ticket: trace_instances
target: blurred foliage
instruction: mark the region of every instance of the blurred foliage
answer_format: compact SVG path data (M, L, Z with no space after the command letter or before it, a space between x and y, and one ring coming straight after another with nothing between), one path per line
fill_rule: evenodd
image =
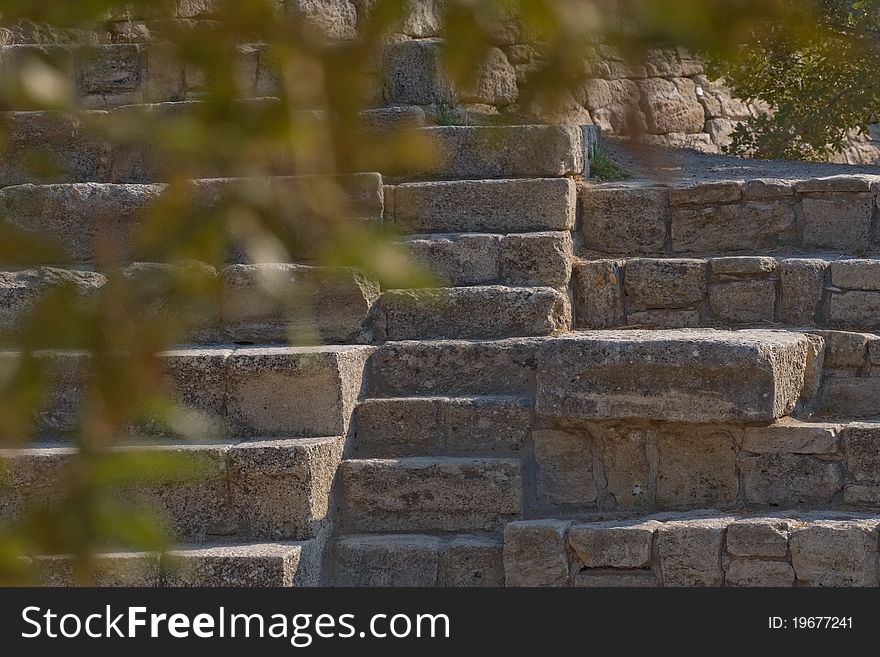
M87 295L69 280L47 288L11 330L0 332L0 442L5 449L1 475L0 582L16 582L27 576L25 554L73 554L77 574L87 582L96 550L111 547L160 550L173 539L152 512L131 507L119 491L148 480L199 475L190 467L118 447L146 424L183 440L220 436L215 424L182 408L167 389L161 353L206 328L206 304L219 294L219 280L209 272L229 262L296 262L358 269L384 288L420 286L431 280L389 240L389 228L360 216L339 174L373 170L393 175L421 169L441 156L422 130L364 130L360 110L381 103L381 52L413 0L358 0L357 37L334 40L306 14L282 10L282 0L80 0L64 2L5 0L0 8L0 24L20 41L44 44L0 60L0 110L39 109L69 112L85 109L70 51L54 45L76 46L77 58L98 57L90 48L103 43L143 44L151 60L198 82L197 103L150 107L143 111L77 114L95 142L114 144L114 168L120 161L144 176L120 181L165 183L137 217L95 216L94 256L87 264L70 255L70 244L54 243L8 216L0 219L0 270L46 267L97 271L107 282ZM833 122L841 129L865 123L875 102L876 77L865 58L876 45L874 2L822 2L818 21L811 3L778 0L448 0L442 3L443 60L456 87L470 86L499 34L514 34L518 43L534 43L540 57L523 90L519 105L552 107L586 79L598 43L609 43L635 62L651 47L674 44L711 54L737 93L767 101L777 112L751 136L739 135L738 145L762 153L790 153L792 139L804 156L841 137L822 124ZM36 504L19 504L16 458L44 433L42 422L57 404L75 406L75 421L48 435L69 445L50 496ZM31 132L33 152L23 153L6 118L0 126L0 150L36 183L64 180L50 158L53 146ZM247 100L239 44L256 44L260 66L274 81L273 99ZM172 19L180 3L204 7L204 20ZM241 179L223 190L191 180L225 176ZM440 123L455 123L454 108L440 107ZM70 400L57 392L72 381L79 394ZM132 269L129 262L168 265ZM112 72L115 62L98 62Z

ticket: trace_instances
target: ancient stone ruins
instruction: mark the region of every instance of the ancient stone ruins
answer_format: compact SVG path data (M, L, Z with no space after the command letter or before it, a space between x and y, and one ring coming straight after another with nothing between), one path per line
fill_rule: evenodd
M223 420L223 441L157 446L200 462L210 473L200 481L155 481L131 493L167 512L182 545L166 555L113 553L101 558L101 583L150 585L365 586L877 586L880 570L880 333L880 184L869 168L765 162L608 145L635 174L620 184L589 181L589 147L596 131L583 125L433 126L431 111L440 100L463 108L514 103L518 68L527 54L512 35L499 35L498 64L465 99L443 82L433 58L436 44L429 3L414 3L415 12L387 52L381 96L364 120L430 132L444 155L443 165L396 179L369 171L350 178L362 217L403 230L407 247L445 282L436 289L381 289L363 275L327 285L312 305L320 339L314 347L283 346L287 321L257 287L261 267L278 267L295 279L321 282L321 272L299 264L231 264L217 274L224 283L213 330L166 354L168 378L186 404ZM103 285L103 276L92 272L96 214L119 217L123 241L125 219L162 192L145 156L84 137L76 118L27 111L8 114L12 145L0 166L0 205L6 220L63 241L77 271L44 268L0 273L0 322L9 327L53 279L74 280L84 293ZM144 43L96 45L102 56L75 63L83 100L97 112L161 111L189 98L198 82L163 70ZM596 88L657 89L656 101L640 102L649 133L689 135L684 142L708 140L725 116L728 100L689 102L698 64L669 52L651 74L635 80L609 69ZM0 502L6 516L31 498L49 496L71 449L56 441L69 422L82 364L75 354L58 354L53 406L42 416L43 443L1 454L12 476L14 496ZM31 184L14 149L40 141L63 172L56 184ZM357 29L356 1L312 4L334 10L315 14L340 39ZM241 47L253 97L273 93L256 48ZM615 125L614 96L584 98L582 123ZM68 575L64 558L45 559L46 582L64 584ZM2 61L29 47L27 34L10 33ZM661 180L639 161L670 161ZM109 30L140 29L149 38L149 22L112 24ZM191 19L211 3L196 3Z

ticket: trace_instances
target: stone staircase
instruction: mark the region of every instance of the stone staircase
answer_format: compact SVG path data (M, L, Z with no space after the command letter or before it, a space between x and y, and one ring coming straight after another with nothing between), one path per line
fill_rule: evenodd
M205 327L163 357L168 384L183 404L215 428L196 443L147 421L132 427L119 452L174 455L191 476L146 479L120 490L120 501L155 508L175 531L180 544L164 555L111 551L98 559L98 583L161 586L512 586L877 585L880 524L880 334L880 233L878 227L880 179L866 169L711 158L635 175L626 183L587 183L586 136L578 126L431 126L420 107L370 109L360 114L364 130L405 128L431 140L441 158L410 170L352 174L340 179L354 215L385 229L435 277L432 288L384 289L362 273L318 268L307 254L293 262L248 263L236 247L222 269L186 264L222 284L202 310ZM39 268L0 271L0 332L14 336L24 314L50 288L66 281L88 296L107 283L98 267L112 247L132 278L171 266L144 261L133 238L139 214L173 193L150 146L95 137L89 126L141 113L184 114L200 106L195 73L163 71L157 50L144 44L98 44L85 59L58 45L57 56L71 58L87 112L9 111L1 116L9 135L0 164L0 217L61 251ZM10 520L35 501L49 504L73 452L69 441L87 368L84 354L51 352L53 387L34 444L0 452L11 485L0 503L0 520ZM303 176L285 160L270 180L253 180L243 171L206 169L186 184L194 214L210 212L253 184L270 190L280 215L294 228L309 224L308 194L321 177ZM274 93L256 48L242 47L245 98ZM283 281L308 311L294 318L259 286L269 276ZM34 555L46 584L69 584L73 575L69 558ZM21 50L47 46L19 43L0 52L5 66ZM156 294L145 298L144 312L161 313L165 302ZM250 98L255 113L272 106L272 98ZM10 343L0 358L18 358Z

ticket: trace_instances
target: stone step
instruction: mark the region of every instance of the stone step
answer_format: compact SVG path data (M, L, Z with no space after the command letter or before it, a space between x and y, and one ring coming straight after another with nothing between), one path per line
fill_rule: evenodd
M408 397L365 399L355 408L356 438L353 453L359 458L382 458L416 456L484 455L489 456L516 455L522 453L530 442L534 401L530 397L510 397L472 396L468 397Z
M501 536L490 534L461 534L449 536L438 536L415 534L364 534L343 536L334 543L332 555L335 568L334 585L346 587L380 586L385 587L498 587L504 585Z
M343 438L297 439L119 447L98 460L82 461L73 447L52 445L0 450L0 463L3 467L5 493L0 505L0 521L9 522L44 505L56 505L64 491L63 478L80 467L95 467L94 474L116 501L131 508L155 514L178 541L197 542L225 536L245 540L309 539L322 531L328 523L331 488L342 452ZM126 464L139 466L126 471ZM108 468L116 474L108 477ZM145 475L144 467L152 469Z
M389 217L396 227L408 232L423 233L499 232L512 233L547 231L569 231L574 228L576 208L575 183L567 178L472 180L404 183L390 188L386 196Z
M824 254L796 256L741 256L702 258L646 258L578 260L573 268L575 325L581 328L611 328L621 326L653 328L673 328L709 326L767 325L809 326L868 330L880 328L880 258L849 258Z
M567 287L571 276L572 262L572 245L570 233L566 231L546 231L520 234L497 234L463 233L409 236L400 243L411 258L441 285L453 287L492 285L553 287L558 289Z
M587 522L555 519L513 522L505 526L503 555L506 586L513 587L596 587L799 586L876 587L878 583L878 533L880 517L874 514L846 514L827 510L775 512L755 515L723 514L711 509L681 514L660 514L641 518Z
M553 288L541 287L476 286L460 288L439 288L412 290L392 290L383 292L379 303L376 332L379 339L391 341L433 339L460 339L464 338L483 339L548 335L567 330L570 326L571 311L567 296Z
M207 179L190 181L172 189L160 184L69 183L41 185L27 184L9 186L0 190L0 216L9 229L16 229L48 245L54 245L58 252L55 262L91 264L100 253L110 250L122 260L138 259L134 241L143 225L143 216L149 216L152 227L169 212L180 213L181 224L188 218L204 218L244 200L249 206L258 198L265 217L278 221L301 240L314 234L317 202L329 194L337 194L342 208L346 207L351 219L363 219L381 222L383 211L382 177L378 174L365 173L334 177L320 176L283 177L260 179ZM244 245L234 245L228 258L242 261ZM303 248L303 256L315 255Z
M658 256L727 255L786 252L792 254L829 252L849 255L880 252L880 246L873 222L880 176L840 175L822 178L792 177L791 173L781 172L785 179L732 181L721 181L673 187L644 182L600 185L585 183L578 188L582 215L581 229L584 253L602 254L606 257L627 255Z
M343 495L343 525L347 532L420 531L490 531L499 529L506 521L520 517L523 511L523 481L522 464L518 459L479 458L417 457L397 459L357 459L343 461L340 469Z
M535 374L537 366L537 349L544 340L538 338L487 341L467 340L411 341L388 343L377 348L369 362L366 393L368 397L396 397L418 395L428 396L435 395L533 395L535 390Z
M162 554L146 552L114 552L98 554L95 559L95 574L92 580L81 583L91 586L166 587L272 587L315 586L321 584L320 556L318 538L302 542L234 543L226 542L174 548ZM33 557L32 566L40 586L69 586L78 584L71 559L63 556Z
M143 418L131 428L133 436L201 435L205 437L270 438L347 436L352 411L360 394L367 360L373 348L358 346L288 347L186 347L160 354L160 365L164 370L170 395L186 411L171 418L170 424L155 418ZM48 439L61 438L77 430L79 405L90 378L88 357L85 353L56 351L36 353L38 366L44 368L53 381L46 401L35 420L37 434ZM13 371L22 361L19 352L2 351L0 360Z
M0 120L6 139L0 171L0 186L37 183L108 182L148 183L165 181L173 168L170 154L156 152L154 142L133 137L111 141L109 134L129 135L132 127L145 117L154 122L167 118L179 120L200 106L198 102L169 102L155 104L129 105L110 110L84 110L72 113L56 111L15 111L0 114ZM399 166L383 172L401 178L434 179L556 178L583 173L585 166L582 134L578 127L540 125L500 126L443 126L410 128L413 137L425 140L437 157L418 166ZM393 129L396 119L408 127L407 123L418 124L418 119L410 119L406 110L388 116L374 111L365 115L364 122L374 130ZM196 177L207 178L248 175L248 169L201 160ZM280 109L273 99L242 101L249 120L257 121L261 112L268 115ZM278 176L305 172L295 166L293 154L278 153L271 171ZM307 118L321 124L322 116L309 114ZM388 160L379 158L374 164L381 168L386 166Z
M133 263L122 272L132 285L145 315L160 319L173 317L191 328L188 337L202 344L254 343L331 344L363 344L373 341L372 310L379 297L379 287L375 281L353 270L288 264L232 265L218 271L206 264L189 262L184 264ZM20 336L28 313L52 290L69 285L85 300L99 293L108 280L104 274L92 271L43 267L32 269L0 272L0 344ZM197 276L205 279L205 292L198 303L183 303L173 290L181 276Z
M748 424L768 423L791 413L799 399L813 391L813 379L818 368L816 353L823 341L795 332L758 330L722 331L707 329L683 329L679 330L640 330L590 331L571 334L545 341L539 349L536 406L538 414L559 420L610 420L637 419L699 423L706 422L726 422Z

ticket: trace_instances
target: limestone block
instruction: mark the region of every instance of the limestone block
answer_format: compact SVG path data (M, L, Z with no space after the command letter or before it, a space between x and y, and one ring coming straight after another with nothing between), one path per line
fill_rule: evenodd
M447 587L499 587L504 585L503 542L496 539L471 536L459 536L452 539L444 546L440 562L439 585Z
M658 459L656 486L656 504L663 508L711 506L718 507L729 507L736 501L737 489L735 446L735 435L729 431L688 427L682 430L662 431L657 438Z
M520 235L508 235L502 240L500 256L501 268L501 278L505 284L519 286L543 286L557 288L567 286L571 275L572 267L572 242L570 232L543 232Z
M841 377L827 377L821 389L819 404L820 410L827 415L836 417L859 418L868 418L880 415L880 377Z
M743 492L746 500L753 504L782 506L804 504L831 505L833 497L843 488L842 472L838 463L821 460L805 455L777 453L744 458L740 464Z
M837 325L871 329L880 328L880 292L855 291L842 293L832 292L829 305L829 321Z
M709 290L709 301L712 314L716 319L727 322L740 323L774 322L775 317L776 293L776 282L771 280L750 280L711 284Z
M666 522L659 527L657 538L657 549L664 586L721 586L723 579L720 554L725 530L732 518L705 518L703 519L688 519Z
M750 201L737 204L691 208L685 207L673 209L671 216L672 246L674 253L689 253L738 252L760 249L776 249L794 244L796 239L795 213L787 203L774 201L761 202Z
M781 320L787 324L798 325L812 325L817 322L821 307L827 261L818 259L785 258L780 260L781 312Z
M880 482L880 441L880 425L852 423L844 428L842 433L845 444L847 457L847 470L850 476L859 481Z
M357 14L355 7L349 0L284 0L286 10L301 19L306 24L313 28L317 34L324 38L333 40L354 38L356 34Z
M735 256L731 257L712 258L710 261L711 270L713 277L722 276L738 276L767 275L777 270L777 260L771 257L755 256Z
M505 526L503 552L505 583L507 587L559 587L568 585L569 577L569 563L566 542L566 536L570 523L565 521L545 520L511 522Z
M807 197L800 199L804 217L803 239L804 246L809 248L828 249L837 251L858 252L864 250L870 242L871 220L873 209L873 197L868 194L834 194L816 198Z
M778 558L785 557L788 552L788 538L793 522L784 519L768 518L745 518L732 523L727 530L727 549L730 554L743 557L765 557Z
M840 331L820 331L819 335L824 338L826 346L825 357L825 366L831 368L860 368L865 364L867 357L868 340L875 337L870 334Z
M589 505L596 501L597 489L593 473L592 441L589 435L550 430L533 432L535 456L538 470L536 487L538 500L543 503L553 505Z
M794 585L795 577L794 569L788 562L780 561L766 561L747 559L731 559L725 574L725 584L729 586L744 587L789 587Z
M303 576L303 546L299 543L263 543L255 545L225 545L193 547L169 551L162 560L161 566L165 586L178 587L287 587L294 586Z
M448 234L444 235L412 237L401 244L417 264L425 268L427 273L439 279L440 283L453 286L482 285L490 284L500 281L501 275L499 268L502 239L499 235Z
M782 420L768 426L745 428L742 446L742 451L758 454L786 453L793 454L835 454L838 450L838 433L841 425L826 423L805 423L788 420Z
M630 522L611 521L603 523L596 523L584 525L574 525L569 532L568 541L579 563L588 568L646 568L651 564L653 539L659 523L653 521L641 522L634 521Z
M636 258L627 261L625 273L625 291L632 307L641 309L660 308L678 308L698 305L705 297L707 272L706 261L691 259L649 259Z
M646 449L646 432L642 428L623 425L597 428L593 432L601 444L601 457L606 484L605 491L611 498L614 507L625 509L642 509L650 505L649 488L650 472Z
M876 587L878 583L878 538L876 521L838 521L818 520L794 532L790 541L792 560L799 584L811 586L867 586Z
M516 71L500 48L490 47L476 69L475 81L472 87L462 89L459 94L460 98L466 102L505 106L515 103L519 94Z
M835 287L847 289L868 290L876 291L880 290L880 260L872 259L862 259L860 260L850 260L832 261L830 266L831 270L831 282Z
M634 418L692 422L768 422L791 412L803 386L808 340L800 334L766 331L666 330L662 331L585 332L546 341L540 348L536 407L538 412L546 416L591 419L615 419Z
M704 131L705 115L702 105L698 102L695 83L687 78L649 78L638 82L642 98L642 104L647 120L649 132L655 134L662 134L674 132L689 133L698 133Z
M575 573L573 577L573 587L657 587L658 583L654 574L649 570L618 570L586 569Z
M522 508L522 477L520 461L511 459L420 457L394 460L369 459L344 461L341 471L345 501L346 525L357 531L409 531L419 529L446 531L493 530L520 515Z
M667 329L694 328L702 324L699 310L663 310L652 310L632 312L628 313L626 325L636 327L654 327Z
M583 216L582 229L584 248L597 251L651 255L663 253L666 238L667 192L663 189L642 188L638 187L616 189L603 187L599 188L586 185L579 189Z
M743 183L735 181L721 181L723 182L701 183L684 187L677 187L669 189L669 201L671 206L690 205L704 205L737 202L743 197Z
M623 323L623 295L619 261L611 260L577 260L573 266L574 323L577 328L601 329L618 326Z
M427 587L436 585L439 565L440 540L436 537L417 535L388 535L384 536L348 536L337 541L334 547L336 566L336 585L354 587L374 586L397 587Z

